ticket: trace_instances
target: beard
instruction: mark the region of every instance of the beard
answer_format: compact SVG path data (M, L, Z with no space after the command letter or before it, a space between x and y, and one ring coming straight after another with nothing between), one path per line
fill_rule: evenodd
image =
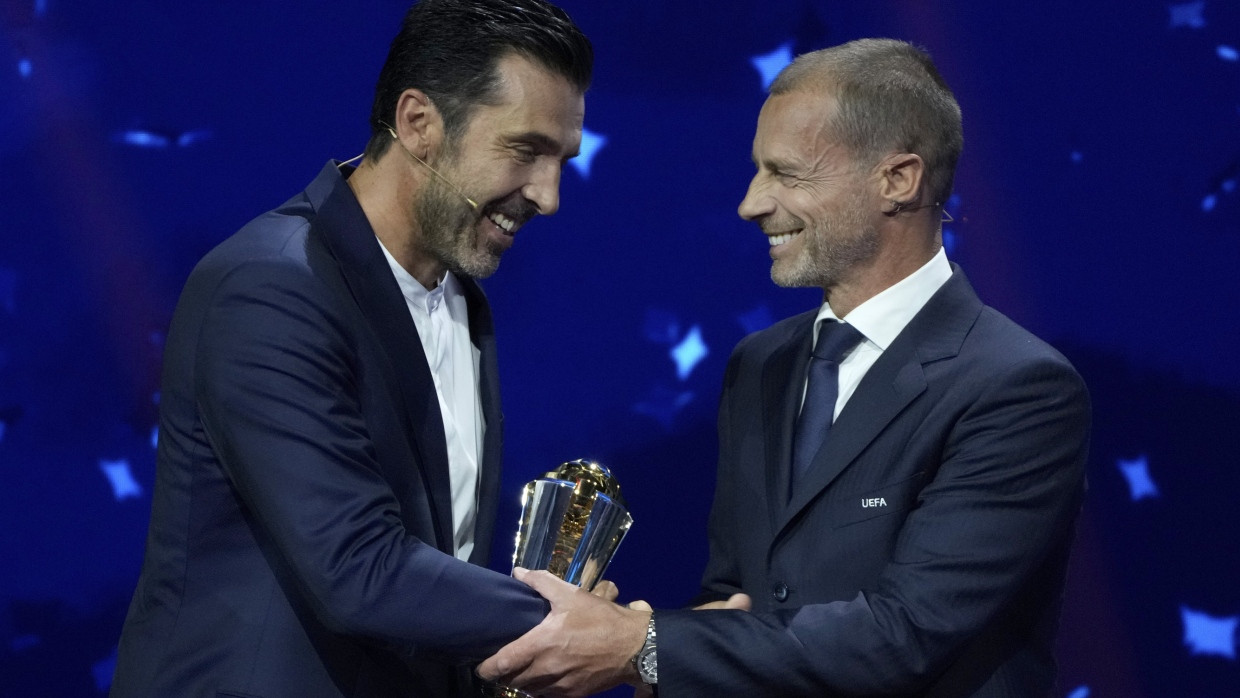
M780 287L819 287L827 289L840 283L852 269L875 258L879 250L879 233L866 215L860 195L844 203L836 215L805 226L800 236L801 250L794 258L774 261L771 268L771 279Z
M437 178L430 178L413 213L422 234L421 245L425 252L442 263L445 267L456 275L477 279L487 278L497 270L503 250L485 246L479 250L478 239L482 234L478 226L480 215L465 204L460 193L451 189Z

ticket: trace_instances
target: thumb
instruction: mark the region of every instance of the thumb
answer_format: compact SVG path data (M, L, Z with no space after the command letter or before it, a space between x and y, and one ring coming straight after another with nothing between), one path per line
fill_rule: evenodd
M502 648L494 655L488 658L478 665L475 670L476 674L485 681L498 681L518 674L532 661L532 657L515 647L519 640Z
M735 593L724 604L724 609L731 609L749 611L751 608L751 598L747 595L743 593Z
M516 567L513 571L513 577L529 586L544 598L551 602L553 607L570 597L580 589L576 586L567 582L544 570L529 570Z

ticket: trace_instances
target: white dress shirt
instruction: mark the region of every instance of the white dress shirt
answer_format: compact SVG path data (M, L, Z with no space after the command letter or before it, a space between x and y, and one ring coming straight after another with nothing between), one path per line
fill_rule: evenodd
M910 275L856 307L842 321L858 330L864 337L860 344L840 361L838 376L838 393L833 420L837 417L867 372L940 287L951 277L952 271L944 250L940 249L928 262ZM819 327L826 320L840 320L830 308L829 302L824 302L813 325L812 342L816 344Z
M398 263L380 241L380 245L403 294L415 325L432 374L442 416L449 459L455 556L467 561L474 546L480 454L484 428L477 380L480 356L470 339L467 301L458 280L449 271L434 289L429 291Z

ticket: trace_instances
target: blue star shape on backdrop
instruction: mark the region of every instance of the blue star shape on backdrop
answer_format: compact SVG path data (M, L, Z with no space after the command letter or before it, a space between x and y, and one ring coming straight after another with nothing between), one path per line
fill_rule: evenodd
M678 377L682 380L686 380L698 363L707 356L709 352L708 348L702 339L700 327L695 325L689 331L685 338L670 350L669 354L676 364Z
M160 131L148 129L128 129L114 134L114 140L123 144L141 148L148 148L157 149L174 147L187 147L196 143L209 139L211 135L210 131L202 129L177 133Z
M1216 617L1181 605L1181 612L1184 628L1184 643L1193 655L1214 655L1236 660L1236 630L1240 622L1240 616Z
M760 75L763 89L767 89L782 69L792 62L793 58L792 51L792 42L788 41L782 44L770 53L758 55L751 58L751 62Z
M1161 494L1150 476L1147 456L1142 455L1132 460L1119 459L1117 466L1128 482L1132 500L1137 501L1146 498L1157 498Z
M604 135L588 130L583 127L579 154L569 162L579 173L584 178L589 178L593 158L606 143L607 139Z
M1205 21L1203 16L1205 5L1204 1L1173 4L1168 7L1170 14L1170 28L1182 27L1198 29L1205 27Z
M121 459L117 460L99 460L99 467L108 479L112 487L114 497L118 502L126 499L140 497L143 491L139 483L133 478L128 460Z

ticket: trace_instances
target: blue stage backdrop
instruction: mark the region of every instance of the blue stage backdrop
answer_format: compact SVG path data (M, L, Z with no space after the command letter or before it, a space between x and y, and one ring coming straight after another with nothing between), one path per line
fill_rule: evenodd
M966 145L945 242L984 299L1064 351L1087 379L1097 413L1088 498L1071 573L1060 644L1061 696L1072 698L1239 697L1240 541L1240 362L1236 358L1240 271L1240 4L1221 0L1044 0L1037 2L866 0L564 0L597 47L596 79L588 95L583 153L564 174L561 213L528 226L486 287L495 307L506 415L505 525L515 528L520 484L565 460L591 456L614 468L625 487L636 521L611 570L623 596L675 607L692 596L705 559L705 519L713 487L715 406L727 355L742 336L819 302L815 293L773 287L764 237L734 213L752 171L748 152L766 81L796 53L868 35L914 40L929 50L963 105ZM4 0L0 4L0 669L0 696L98 696L108 689L122 618L139 568L150 502L161 344L180 287L196 259L248 220L300 190L328 160L361 152L374 81L405 6L404 1L284 3ZM507 534L501 530L494 566L507 570Z

